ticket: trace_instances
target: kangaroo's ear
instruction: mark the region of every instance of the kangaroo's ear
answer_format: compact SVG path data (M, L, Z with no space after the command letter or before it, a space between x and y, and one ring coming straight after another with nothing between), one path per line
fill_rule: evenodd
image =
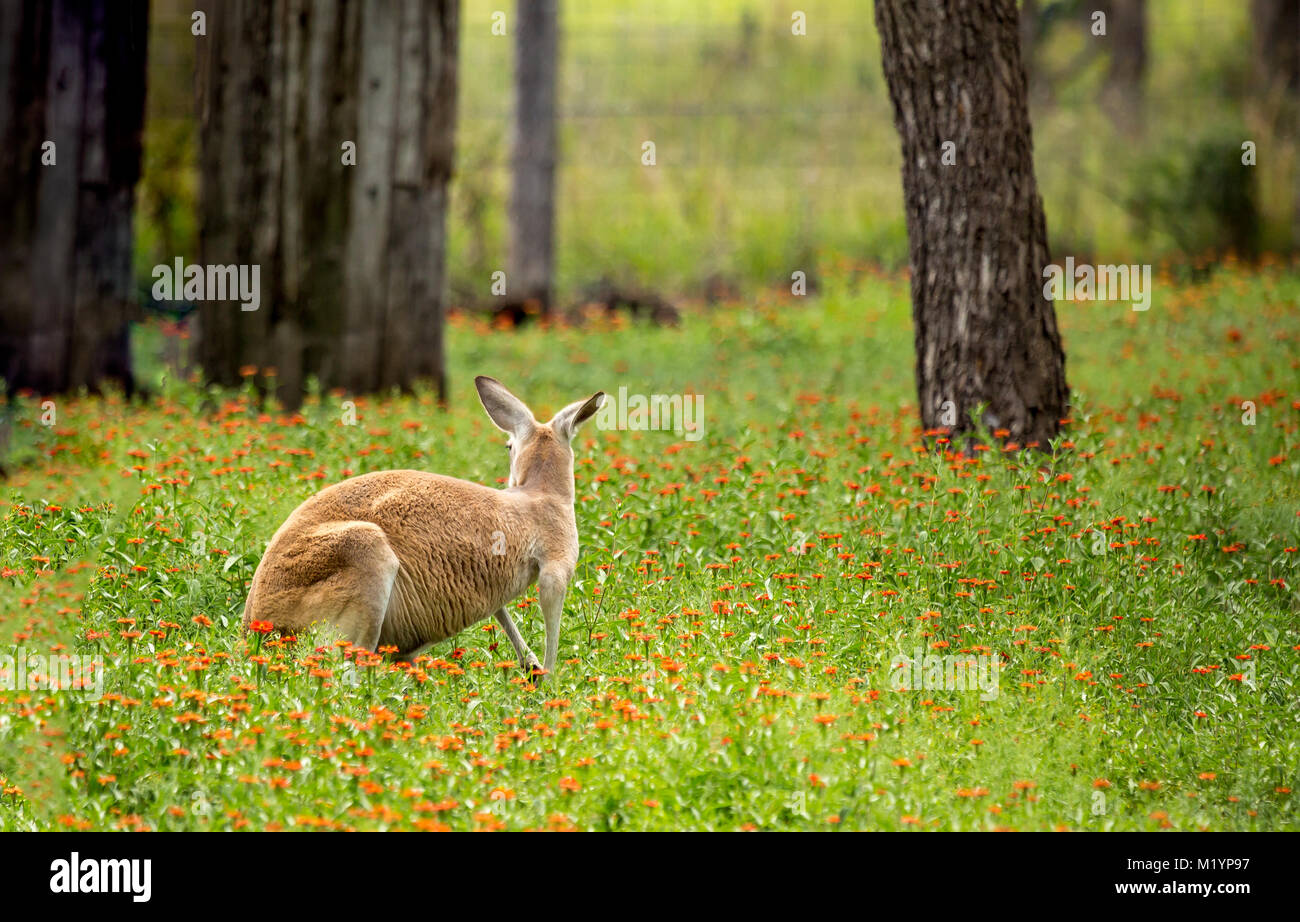
M532 430L536 424L528 407L497 380L486 376L476 376L475 383L480 399L489 417L498 428L514 437L522 437Z
M578 401L567 406L557 413L550 423L554 431L564 440L571 440L576 433L579 426L594 415L599 410L605 399L605 393L598 392L591 397L584 401Z

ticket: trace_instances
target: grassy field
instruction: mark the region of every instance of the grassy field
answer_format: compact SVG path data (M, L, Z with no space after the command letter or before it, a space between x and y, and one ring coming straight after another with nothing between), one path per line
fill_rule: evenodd
M833 265L817 298L761 298L688 314L680 330L614 324L579 330L492 332L465 318L450 327L452 408L440 413L428 397L357 400L354 426L339 395L325 395L291 418L255 407L251 394L206 395L190 384L161 378L148 405L93 398L18 406L16 469L1 492L0 651L102 657L103 693L0 690L0 828L910 829L1297 829L1300 670L1300 448L1300 270L1271 265L1254 274L1230 268L1193 284L1160 275L1150 312L1105 303L1058 305L1076 398L1067 438L1050 456L1027 455L994 439L973 461L922 450L916 428L905 279ZM321 632L287 643L238 631L245 588L267 539L294 506L323 485L366 471L414 466L493 484L506 476L504 441L473 398L474 373L499 376L543 414L594 390L704 395L705 435L587 429L576 442L581 558L566 606L560 668L540 689L527 686L491 621L431 650L413 669L350 653ZM898 688L890 663L919 649L932 656L992 657L996 685L988 690ZM516 619L535 649L543 631L535 598L520 600Z

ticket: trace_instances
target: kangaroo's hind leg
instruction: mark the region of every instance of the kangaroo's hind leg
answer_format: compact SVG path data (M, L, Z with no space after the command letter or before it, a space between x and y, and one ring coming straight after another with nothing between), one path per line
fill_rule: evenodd
M375 651L379 642L388 605L400 564L381 529L371 523L347 522L348 532L343 536L346 564L325 584L329 595L323 602L322 609L333 610L332 623L356 646Z
M541 671L541 664L523 639L517 627L511 618L506 608L502 607L495 614L495 618L506 634L518 656L522 667L530 674Z
M317 621L335 626L353 645L376 650L393 587L400 565L382 529L372 523L360 521L336 521L318 525L276 541L259 566L245 616L246 620L268 620L282 630L300 630Z

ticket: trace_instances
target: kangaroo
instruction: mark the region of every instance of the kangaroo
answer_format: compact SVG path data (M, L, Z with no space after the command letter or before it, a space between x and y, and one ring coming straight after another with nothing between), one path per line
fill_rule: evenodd
M283 632L297 632L313 622L331 623L354 645L371 650L394 646L400 659L411 660L422 648L452 636L492 614L505 632L525 669L539 677L554 670L564 598L578 558L572 439L579 426L597 412L605 397L603 392L564 407L547 423L537 423L528 407L496 379L480 375L474 383L491 422L508 435L510 478L504 491L447 476L411 470L390 470L358 476L326 488L299 505L274 534L254 574L243 616L244 627L262 621ZM540 665L505 608L536 582L545 624L545 660Z

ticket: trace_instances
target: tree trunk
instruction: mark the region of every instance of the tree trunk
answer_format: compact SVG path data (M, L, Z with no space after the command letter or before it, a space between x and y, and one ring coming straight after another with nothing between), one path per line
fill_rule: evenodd
M923 427L958 434L971 432L971 412L984 405L982 423L993 431L1004 431L1019 444L1046 448L1066 413L1068 397L1061 346L1052 304L1045 296L1043 270L1049 259L1045 222L1034 173L1025 76L1020 61L1015 0L877 0L875 8L885 74L902 143L902 171L910 254L911 286L917 357L916 373Z
M269 319L276 306L275 239L279 219L271 175L275 163L269 93L273 70L270 54L277 17L273 5L236 1L222 7L207 20L207 35L196 37L197 104L200 138L199 243L201 264L260 266L260 309L244 313L235 300L201 300L198 306L199 328L195 346L199 361L209 380L229 387L239 383L242 366L261 368L272 364L268 348Z
M308 376L317 376L322 386L357 393L429 382L444 396L443 315L445 216L453 150L458 4L455 0L276 0L270 3L233 0L209 18L209 36L199 38L199 102L201 149L201 263L260 265L261 306L249 312L233 301L204 301L200 306L199 358L210 380L233 386L247 369L256 368L261 382L273 368L278 396L289 408L300 405Z
M1300 0L1252 0L1252 20L1258 67L1266 89L1280 88L1292 94L1300 94Z
M1300 117L1300 0L1253 0L1252 12L1257 82L1262 91L1254 94L1255 104L1279 138L1289 142L1294 151ZM1300 249L1300 156L1292 156L1293 194L1291 236L1293 249Z
M1144 84L1147 60L1146 21L1146 0L1110 0L1106 40L1110 47L1110 61L1103 98L1117 127L1127 135L1141 134L1144 118Z
M1037 79L1036 53L1039 39L1042 13L1038 0L1022 0L1019 16L1019 31L1021 47L1021 58L1031 88Z
M529 312L549 313L551 309L554 250L554 196L556 153L556 100L558 28L558 0L519 0L516 6L515 39L515 99L512 150L513 183L509 208L510 235L507 280L507 302Z
M136 297L131 261L134 190L139 176L144 108L148 5L144 0L112 4L105 0L30 0L0 3L0 205L0 341L0 374L9 388L51 393L115 380L130 393L135 388L129 362L128 325Z

